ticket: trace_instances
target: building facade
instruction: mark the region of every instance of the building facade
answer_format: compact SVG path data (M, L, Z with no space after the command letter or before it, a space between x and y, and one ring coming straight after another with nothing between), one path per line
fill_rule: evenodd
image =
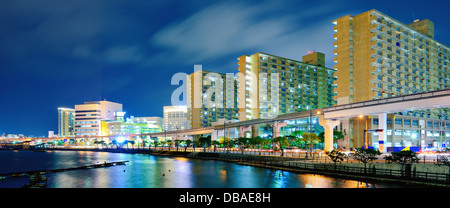
M187 107L185 106L164 106L164 131L174 131L181 130L190 129L190 126L189 121L187 115Z
M336 78L334 74L336 70L324 67L325 55L319 52L311 53L303 57L304 62L259 52L252 55L245 55L238 58L239 69L239 74L244 76L238 79L238 93L239 119L242 120L272 118L282 114L291 113L313 109L333 106L335 102L334 82Z
M141 123L145 123L154 125L162 129L164 129L164 121L162 117L134 117L134 122Z
M147 119L137 119L132 116L125 119L125 112L117 112L115 120L101 120L101 128L102 136L121 136L136 135L152 133L162 132L162 128L155 122L148 121Z
M66 108L58 108L58 136L61 137L71 137L75 136L74 129L75 114L75 110L74 109Z
M84 104L75 105L75 136L101 136L101 120L115 120L117 112L122 112L122 104L108 101L95 101L93 102L84 102Z
M196 70L194 73L187 75L187 114L190 124L190 128L197 128L211 126L213 122L220 120L218 119L234 120L238 119L237 96L237 77L233 74L226 74L202 70Z
M376 10L371 10L355 16L346 15L333 21L334 39L334 67L337 76L336 85L337 104L344 104L403 95L448 88L450 84L450 72L448 68L450 60L450 48L434 39L434 24L429 20L417 20L410 24L404 24ZM442 120L447 120L449 113L448 109L431 109L420 111L407 111L388 116L388 118L420 123L438 123ZM375 117L365 116L364 119L354 118L343 122L349 140L350 147L362 147L363 129L372 127ZM406 131L409 138L405 139L405 130L403 130L402 139L396 139L399 134L397 130L391 126L387 133L386 146L397 146L412 143L407 141L413 134L408 132L417 131L412 128ZM435 139L429 139L426 133L421 135L419 145L426 146L435 146ZM426 125L422 125L421 131L434 131ZM368 135L370 141L376 141L376 135Z

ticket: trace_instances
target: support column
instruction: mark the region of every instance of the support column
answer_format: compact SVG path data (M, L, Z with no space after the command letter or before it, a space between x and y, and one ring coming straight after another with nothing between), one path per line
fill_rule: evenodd
M326 125L323 126L324 130L324 150L325 152L329 152L333 150L334 149L333 144L333 130L334 126Z
M213 130L215 131L211 132L211 140L214 141L218 141L218 130Z
M387 114L385 113L380 113L382 114L378 114L378 124L379 128L377 129L381 129L383 130L382 132L378 132L379 146L379 151L382 153L386 150L384 144L386 143L387 133Z
M255 136L259 136L259 125L257 124L253 125L252 126L252 138L257 137Z
M247 131L251 131L252 129L252 127L250 126L240 126L239 129L239 137L245 137L245 132Z
M280 131L281 127L287 126L287 122L282 122L276 121L272 124L271 124L273 131L272 138L275 138L280 136Z
M319 120L319 124L324 128L324 150L325 152L329 152L333 150L333 130L335 126L339 125L340 121L338 120L326 120L323 115L318 115Z

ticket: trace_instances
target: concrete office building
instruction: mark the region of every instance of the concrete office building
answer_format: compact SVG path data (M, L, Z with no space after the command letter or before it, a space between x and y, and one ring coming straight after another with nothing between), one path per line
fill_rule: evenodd
M172 131L190 129L189 121L187 115L187 107L185 106L164 106L164 131Z
M116 120L116 112L122 112L122 104L108 101L95 101L93 102L84 102L84 104L75 105L75 136L97 136L101 135L101 120Z
M434 24L429 20L416 20L410 24L405 24L376 10L371 10L355 16L346 15L333 21L334 39L334 67L337 76L336 85L337 104L344 104L391 97L448 88L450 84L450 48L434 39ZM383 143L387 146L404 146L409 145L425 147L437 146L435 135L440 134L440 138L446 130L438 131L433 127L418 124L436 123L445 129L445 122L448 118L449 113L448 109L430 109L421 111L410 111L387 115L387 121L392 123L387 132L383 132L387 137ZM363 130L377 127L377 116L369 116L363 115L363 117L351 119L342 122L348 138L343 145L350 142L350 147L361 147L363 143ZM367 135L371 146L378 147L378 135L376 133ZM420 129L412 128L412 122ZM402 128L396 129L400 124L402 121ZM413 134L414 131L420 131L420 134ZM407 126L411 128L402 129Z

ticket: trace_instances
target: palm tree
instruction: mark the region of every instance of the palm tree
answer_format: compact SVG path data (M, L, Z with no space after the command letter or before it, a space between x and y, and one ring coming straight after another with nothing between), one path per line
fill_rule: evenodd
M175 145L173 144L175 143L171 141L173 140L168 140L167 143L168 147L168 151L170 151L171 146Z
M111 141L112 146L116 145L116 147L117 149L118 145L117 139L116 141L115 139Z
M186 142L185 151L186 152L187 147L191 145L192 141L188 139L184 142Z
M154 141L153 139L154 148L155 146L155 152L157 147L158 142L156 138Z
M100 144L101 146L102 144L102 148L105 142L103 141L94 141L93 144L95 145L96 143L97 147L98 150Z
M129 148L128 144L132 144L131 145L133 149L133 145L136 143L134 141L130 140L126 140L125 142L127 146L127 150Z
M178 152L179 143L183 140L178 139L175 140L176 151Z

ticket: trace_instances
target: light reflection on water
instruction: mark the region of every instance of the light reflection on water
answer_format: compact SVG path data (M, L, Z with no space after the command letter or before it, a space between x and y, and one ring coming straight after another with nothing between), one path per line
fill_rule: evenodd
M74 167L106 162L121 161L130 161L124 166L116 166L112 167L78 170L48 174L47 187L52 188L350 188L369 187L373 188L388 187L399 187L394 185L378 184L368 184L350 180L339 179L326 176L310 174L299 174L290 172L239 165L220 161L190 159L179 157L151 156L147 155L81 151L51 151L43 153L33 152L20 152L0 151L0 161L2 165L1 173L30 170L65 168ZM0 181L0 187L22 187L27 180L6 179Z

